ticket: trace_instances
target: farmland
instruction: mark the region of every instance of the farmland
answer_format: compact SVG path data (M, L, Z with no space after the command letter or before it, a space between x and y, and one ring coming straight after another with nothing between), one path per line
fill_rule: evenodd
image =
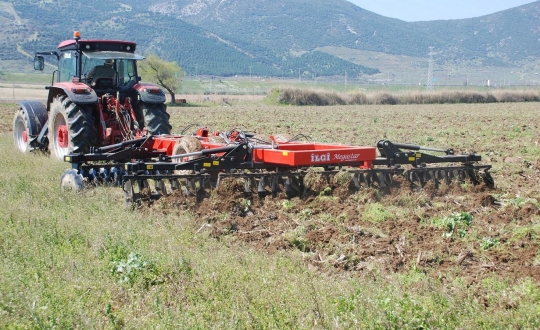
M67 166L40 154L15 154L11 134L14 104L0 104L0 148L2 155L0 177L1 220L0 253L4 261L0 267L0 326L25 327L143 328L154 327L187 328L422 328L539 328L540 318L540 188L539 103L522 103L306 107L278 106L231 98L211 106L169 107L174 133L193 123L219 130L238 128L262 134L304 134L317 141L371 146L381 139L483 154L483 163L492 165L496 188L455 183L413 191L404 181L387 190L364 189L352 193L335 184L316 197L286 199L282 197L247 198L232 186L218 190L202 203L170 198L134 210L124 207L121 189L97 186L78 194L58 190L59 178Z

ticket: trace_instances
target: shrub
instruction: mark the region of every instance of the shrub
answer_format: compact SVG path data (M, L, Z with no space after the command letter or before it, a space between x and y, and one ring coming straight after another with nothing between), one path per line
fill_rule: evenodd
M369 102L367 96L363 93L356 93L351 96L349 100L349 104L360 105L362 105L369 104Z
M382 93L374 96L374 102L375 104L388 105L394 105L398 104L398 102L397 98L392 95L388 93Z
M345 98L341 95L324 91L319 91L295 89L285 89L281 90L275 89L270 92L269 99L274 100L282 104L286 104L302 106L318 106L341 105L361 105L374 104L385 105L408 104L431 104L480 103L511 102L533 102L540 101L540 95L534 91L499 91L489 92L467 91L453 91L443 90L434 92L432 91L412 91L407 93L393 94L386 92L377 92L369 94L359 93L355 93Z
M284 104L296 105L301 106L312 105L317 106L340 105L345 105L346 103L338 94L334 93L318 92L306 90L292 89L286 89L281 92L278 98L278 102Z

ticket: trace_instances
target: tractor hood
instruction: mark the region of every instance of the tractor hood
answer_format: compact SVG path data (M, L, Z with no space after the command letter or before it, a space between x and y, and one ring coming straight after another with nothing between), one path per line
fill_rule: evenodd
M83 54L92 59L106 60L107 59L119 59L136 60L140 60L144 59L144 57L138 54L126 52L109 51L85 52L83 50Z

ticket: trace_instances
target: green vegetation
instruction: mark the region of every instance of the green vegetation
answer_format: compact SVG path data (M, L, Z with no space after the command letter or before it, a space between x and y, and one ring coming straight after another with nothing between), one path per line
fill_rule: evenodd
M159 85L166 89L170 96L171 103L175 104L176 99L175 95L178 90L180 90L182 81L184 74L183 70L178 65L176 62L167 62L161 59L156 54L151 54L146 59L146 61L141 62L139 68L142 78Z
M481 249L486 250L490 249L496 246L500 243L500 240L496 238L486 237L484 237L480 243L480 245Z
M461 238L465 237L468 229L472 224L473 217L470 213L466 212L462 212L460 213L456 213L440 219L436 219L432 222L440 227L444 228L443 237L447 238L454 239L456 234Z
M390 219L394 216L387 210L385 208L382 204L375 202L376 203L371 203L367 205L361 215L362 218L372 223L380 223Z

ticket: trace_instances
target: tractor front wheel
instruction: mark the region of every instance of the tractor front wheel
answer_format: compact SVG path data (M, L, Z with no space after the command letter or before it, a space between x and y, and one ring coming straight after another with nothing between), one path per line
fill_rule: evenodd
M60 95L55 98L51 105L48 124L49 144L49 148L52 157L62 160L64 155L71 153L89 153L90 147L95 145L96 137L96 130L94 126L94 120L91 109L83 105L74 104L66 95Z
M29 144L29 129L26 114L25 116L24 110L20 109L16 113L14 119L13 130L14 142L15 146L19 151L24 153L30 151Z

